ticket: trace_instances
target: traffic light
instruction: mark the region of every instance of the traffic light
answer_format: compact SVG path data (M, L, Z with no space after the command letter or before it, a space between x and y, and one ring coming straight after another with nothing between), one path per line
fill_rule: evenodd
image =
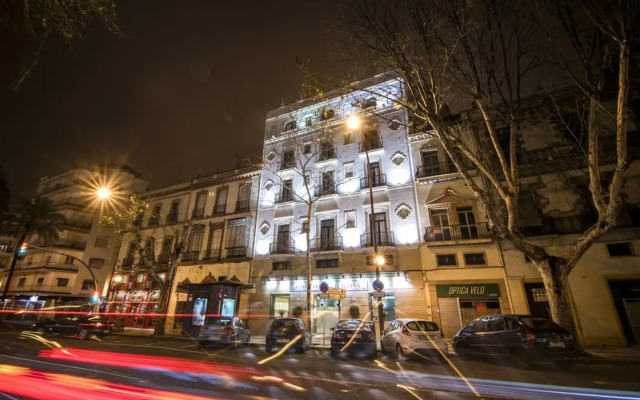
M98 303L99 301L100 300L98 291L94 291L94 293L91 299L91 303Z
M27 252L28 244L27 242L23 242L16 252L17 257L19 257L20 258L25 256Z

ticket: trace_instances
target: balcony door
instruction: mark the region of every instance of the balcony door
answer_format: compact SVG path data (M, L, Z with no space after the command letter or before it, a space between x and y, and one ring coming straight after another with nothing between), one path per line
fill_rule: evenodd
M320 236L320 245L321 249L332 249L334 246L335 228L335 224L334 219L327 219L321 221Z
M333 171L329 171L331 172L323 172L322 175L321 190L321 194L332 194L334 191L333 186L334 182Z
M372 182L372 186L377 186L381 185L381 170L380 163L378 162L372 162L369 169L370 171L370 177L368 178L372 179L371 184Z
M465 239L469 239L478 238L478 230L473 212L471 207L458 207L457 210L458 217L460 225L460 230L461 238Z
M375 239L377 245L383 245L390 241L389 236L387 229L386 212L379 212L374 214L373 223L374 228L375 226ZM371 234L373 234L372 222L370 221L369 225Z
M438 155L438 149L433 149L431 150L424 150L421 152L422 160L422 165L424 176L430 176L440 174L441 170Z
M438 210L431 210L431 222L433 235L435 241L442 240L451 240L451 235L449 221L447 211L448 210L440 209Z
M213 228L210 233L209 242L209 252L207 258L212 259L219 259L221 256L221 244L223 229L221 228Z
M277 249L283 251L288 251L290 248L290 224L284 225L278 225L276 244L277 242Z

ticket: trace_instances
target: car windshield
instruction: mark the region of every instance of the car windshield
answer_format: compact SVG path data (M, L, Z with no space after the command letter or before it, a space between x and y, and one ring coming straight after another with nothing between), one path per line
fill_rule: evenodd
M437 324L433 322L429 321L413 321L406 323L406 325L409 330L416 331L439 331L439 328Z
M337 325L336 324L336 329L358 329L362 322L362 320L346 320L342 321L339 321ZM368 329L368 327L366 324L362 324L361 329Z
M212 317L207 320L207 325L211 325L228 326L232 324L232 320L228 318L214 317Z
M525 317L521 317L520 320L527 326L531 328L538 329L556 329L560 327L551 321L543 318Z
M297 325L296 320L277 320L273 322L272 328L292 327L297 328Z

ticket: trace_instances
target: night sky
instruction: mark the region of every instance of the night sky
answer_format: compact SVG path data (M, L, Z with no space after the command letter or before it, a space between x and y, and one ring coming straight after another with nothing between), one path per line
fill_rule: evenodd
M55 175L82 164L104 166L113 161L123 162L145 175L151 188L187 180L197 173L204 174L235 168L237 159L261 152L266 112L297 98L304 78L296 66L296 58L310 59L313 69L323 75L340 76L343 72L334 50L340 41L335 26L336 2L328 0L300 1L132 0L118 3L118 24L124 33L124 37L113 37L96 31L83 40L67 45L60 40L48 42L34 72L17 92L12 90L32 50L19 37L3 34L0 45L4 60L0 64L0 164L4 166L12 192L12 201L33 195L40 177Z

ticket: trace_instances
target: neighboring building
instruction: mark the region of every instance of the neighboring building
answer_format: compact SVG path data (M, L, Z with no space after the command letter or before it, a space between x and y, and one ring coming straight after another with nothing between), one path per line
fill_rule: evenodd
M194 303L187 296L188 283L199 284L206 278L210 281L233 281L241 284L234 312L248 309L248 284L250 276L258 192L257 188L260 170L256 168L243 168L203 177L196 177L189 181L140 193L138 197L150 205L140 221L141 249L137 249L131 233L126 233L122 241L110 286L105 312L122 313L124 326L153 327L154 314L165 311L158 309L160 298L161 286L151 277L154 273L166 280L172 278L168 275L177 245L181 250L180 259L172 281L167 311L168 316L167 327L180 326L182 318L174 319L173 314L190 313ZM209 310L208 313L217 314L219 310Z
M96 289L94 281L86 267L76 259L82 260L94 273L100 293L105 284L119 244L113 233L102 228L98 222L106 209L96 197L96 191L99 186L107 182L113 186L112 190L125 198L135 191L143 191L146 187L146 181L137 173L128 167L119 165L100 172L78 168L56 176L41 178L35 196L40 196L51 200L57 213L62 214L65 218L59 237L50 247L51 251L29 249L26 256L17 262L15 270L8 293L13 302L14 307L36 309L53 306L86 304ZM33 245L44 246L35 234L26 240Z
M415 187L422 234L421 257L427 283L428 316L441 324L445 335L449 340L464 325L478 316L502 312L529 314L549 318L550 314L542 279L534 265L509 242L497 242L484 218L484 209L467 187L432 132L416 132L409 134L416 181ZM586 131L578 125L579 118L569 114L558 117L558 104L545 104L544 100L537 103L528 121L523 124L518 146L521 184L519 225L523 233L555 255L561 255L596 219L588 189L588 178L584 172L585 156L568 144L569 124L574 134ZM623 195L625 206L619 216L619 227L598 239L582 258L569 277L569 288L573 302L578 332L582 342L587 345L618 345L636 343L640 340L640 260L637 255L640 244L640 164L637 160L640 148L636 127L631 123L628 144L632 162L625 176ZM473 110L450 117L449 123L456 124L473 120ZM601 140L601 152L605 155L615 154L614 143ZM470 173L482 188L480 176L471 168ZM507 146L506 135L498 139Z
M362 318L377 320L376 300L372 298L372 282L376 276L374 266L369 182L373 188L373 208L378 252L386 257L387 263L381 269L381 279L385 285L386 296L383 301L387 322L401 315L427 317L419 250L419 232L413 192L412 166L410 162L406 111L395 107L392 100L372 97L366 89L384 90L397 96L403 95L400 83L384 75L358 84L361 89L345 95L341 93L328 94L323 101L308 100L274 110L267 113L264 143L264 166L261 178L253 273L256 292L252 297L251 316L250 326L257 332L265 332L271 317L290 316L296 307L307 308L307 290L306 231L310 234L312 258L312 330L317 333L328 333L338 318L348 317L350 306L358 306ZM323 280L332 287L346 289L346 298L341 301L321 298L319 288ZM362 121L361 128L351 130L347 125L347 117L357 115ZM306 220L310 202L312 206L312 219ZM367 155L372 175L368 174ZM311 197L306 194L309 186Z

